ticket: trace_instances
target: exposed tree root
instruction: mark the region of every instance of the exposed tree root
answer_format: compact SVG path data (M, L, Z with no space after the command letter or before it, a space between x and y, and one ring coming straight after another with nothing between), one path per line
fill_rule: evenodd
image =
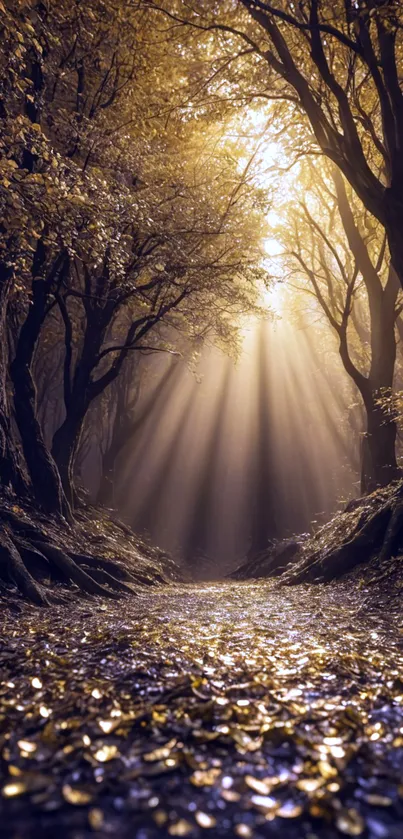
M157 572L155 571L152 579L134 569L130 572L125 568L117 564L111 560L74 553L70 553L71 558L79 565L88 567L90 569L101 569L112 575L116 579L127 583L131 583L149 586L155 585L156 582L163 584L167 581Z
M339 516L333 537L330 529L324 528L316 537L305 544L303 558L291 567L287 568L278 585L292 585L305 582L326 582L340 577L351 572L359 565L376 557L379 563L383 563L403 549L403 482L389 486L387 490L360 500L362 509L354 508L354 512L349 508ZM340 540L340 531L343 526L347 538ZM321 542L321 533L323 543L315 550L315 540ZM330 533L328 540L323 539L323 531ZM351 516L356 516L352 521Z
M63 551L57 547L48 543L36 542L36 547L65 575L66 579L75 583L85 592L91 594L104 596L115 597L113 593L104 588L100 585L86 572L80 567Z
M27 569L17 548L5 530L0 535L0 566L1 570L10 581L15 583L17 587L25 597L37 605L44 606L50 604L41 586L34 579Z
M77 554L55 543L43 528L24 515L19 516L8 507L0 507L0 581L8 585L14 585L23 597L40 606L45 606L55 602L65 602L66 596L59 588L57 592L52 584L57 583L67 586L74 584L85 594L105 597L116 599L123 595L131 595L135 593L128 583L136 581L136 577L116 562L85 554Z
M132 573L123 567L117 564L111 560L107 560L100 557L95 557L83 554L78 554L70 552L70 557L80 566L85 566L91 569L100 569L112 575L115 579L126 582L132 582L134 583L139 581L137 573Z
M99 568L92 568L91 573L91 577L99 583L109 585L112 590L118 592L129 594L134 594L134 590L124 583L120 581L114 576L107 572Z

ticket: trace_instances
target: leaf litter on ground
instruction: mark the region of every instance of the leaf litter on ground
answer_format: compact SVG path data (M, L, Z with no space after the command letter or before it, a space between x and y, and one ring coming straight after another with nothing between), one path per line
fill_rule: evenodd
M401 839L403 826L403 622L397 601L373 603L366 588L351 580L327 586L303 586L277 591L270 582L187 585L144 593L123 603L82 602L45 611L24 605L20 614L4 616L0 657L0 746L2 761L0 835L13 839L38 836L77 839L96 835L138 839L177 836L332 839L353 835L369 839Z

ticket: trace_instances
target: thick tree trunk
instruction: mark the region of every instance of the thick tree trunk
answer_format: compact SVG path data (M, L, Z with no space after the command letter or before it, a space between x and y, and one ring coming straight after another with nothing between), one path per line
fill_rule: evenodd
M113 504L114 500L116 476L122 452L134 438L137 433L158 406L162 407L167 396L171 391L173 382L179 378L181 367L176 360L169 365L156 385L151 395L141 409L137 410L138 389L132 390L136 372L136 367L126 365L120 377L115 384L114 395L116 408L112 428L110 443L102 457L102 472L97 497L97 502L106 506Z
M370 371L366 377L358 370L351 357L348 346L347 319L344 328L340 328L340 354L346 371L359 389L366 410L367 426L362 448L361 467L361 489L364 494L389 483L399 476L395 452L397 426L393 416L389 416L378 401L384 396L392 393L396 355L395 321L396 317L395 307L399 288L399 279L391 264L386 279L382 283L378 267L374 264L355 220L353 210L348 199L343 179L338 170L334 168L333 175L341 220L352 253L363 278L367 293L370 319L369 335L371 351ZM385 209L387 204L391 213L392 190L385 190ZM401 231L398 239L403 255ZM403 202L399 204L403 212ZM393 215L393 224L397 219Z
M83 406L81 411L77 405L77 409L68 413L63 423L55 433L53 438L52 449L52 456L57 466L60 476L64 492L70 505L74 505L76 498L74 483L74 462L79 443L84 421L88 408Z
M395 317L395 304L397 295L398 281L395 274L390 275L376 307L376 300L372 301L371 324L371 343L372 353L371 368L368 380L369 389L362 394L367 415L367 428L363 443L362 472L361 488L363 493L371 492L378 487L384 486L398 478L400 474L397 463L395 449L396 445L397 427L394 415L383 407L382 399L392 394L396 356Z
M36 391L31 369L35 349L46 313L47 297L47 289L45 281L39 278L33 280L33 297L25 321L22 325L14 359L9 369L14 389L14 404L16 421L21 438L23 450L31 479L34 495L39 505L48 513L61 513L70 517L70 511L63 492L59 474L45 443L36 410Z
M388 420L381 408L376 405L367 410L367 431L363 440L362 457L361 492L365 494L371 492L378 487L385 486L400 476L396 458L395 448L397 431L395 420Z
M0 484L4 487L9 487L19 494L24 494L28 488L17 454L15 443L12 432L12 426L10 416L10 408L7 393L8 354L6 321L8 301L12 279L12 270L4 262L0 262Z
M402 230L403 206L402 183L398 183L397 187L390 187L385 190L384 200L385 222L385 226L392 263L395 270L401 286L403 289L403 241Z
M11 367L12 378L14 389L14 403L16 419L22 442L24 453L31 479L35 498L42 508L49 513L59 513L68 514L57 469L44 441L39 423L36 416L35 401L36 397L34 384L29 366L22 363L16 358Z

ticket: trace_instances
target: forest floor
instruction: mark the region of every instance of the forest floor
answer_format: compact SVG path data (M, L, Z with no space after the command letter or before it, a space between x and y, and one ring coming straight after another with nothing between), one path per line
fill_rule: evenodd
M133 532L126 524L115 518L112 510L82 504L75 512L74 521L68 522L60 516L47 516L27 501L22 507L13 498L0 492L0 608L20 613L25 599L29 599L36 604L47 606L57 603L74 603L83 593L118 599L124 594L136 595L138 589L184 581L184 572L173 558L163 550L151 545Z
M10 839L85 839L90 836L147 839L177 836L303 839L340 839L343 835L379 839L401 839L403 826L403 623L397 589L391 595L356 578L326 585L276 588L273 582L182 585L149 589L123 601L83 600L45 610L20 602L20 612L7 611L2 614L0 665L1 836Z

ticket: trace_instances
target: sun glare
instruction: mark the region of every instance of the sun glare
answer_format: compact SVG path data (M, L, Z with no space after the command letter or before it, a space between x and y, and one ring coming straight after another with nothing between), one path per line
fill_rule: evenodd
M279 281L262 290L263 304L278 316L254 321L244 332L243 353L236 364L212 347L201 355L200 374L196 380L185 366L179 366L163 398L135 441L126 465L125 479L118 501L138 530L150 533L154 542L189 559L199 554L208 557L222 569L233 567L234 561L248 550L252 539L264 540L292 526L304 531L314 515L334 509L338 495L353 480L351 452L344 436L342 420L351 396L345 384L333 344L326 345L325 357L321 331L295 327L288 317L289 289L286 282ZM324 478L323 467L325 461L333 479L330 483ZM323 376L324 363L332 374Z
M284 147L275 137L268 135L268 126L269 118L267 109L258 110L251 108L242 114L242 123L236 118L230 123L225 139L236 139L243 151L239 158L239 165L241 169L248 163L252 155L254 156L257 180L266 183L269 173L275 174L285 164Z
M267 238L264 243L264 249L268 256L272 257L281 255L283 253L284 249L280 242L274 238Z
M273 313L278 316L283 313L285 304L285 291L284 284L280 281L273 283L268 287L263 289L262 294L262 305L267 307Z

